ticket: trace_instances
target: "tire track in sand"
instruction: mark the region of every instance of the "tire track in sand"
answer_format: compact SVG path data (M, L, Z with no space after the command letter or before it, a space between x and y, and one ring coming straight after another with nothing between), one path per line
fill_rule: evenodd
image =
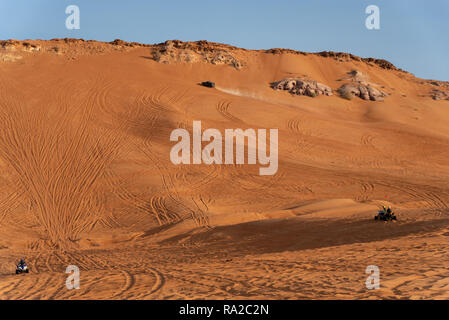
M226 119L238 124L242 124L245 122L240 119L236 117L229 112L229 110L232 104L230 101L220 101L216 106L216 110Z
M289 132L292 133L295 138L295 142L292 149L289 151L294 153L301 152L305 154L309 153L314 146L310 139L313 136L311 131L306 130L304 124L303 120L299 119L289 119L286 126Z

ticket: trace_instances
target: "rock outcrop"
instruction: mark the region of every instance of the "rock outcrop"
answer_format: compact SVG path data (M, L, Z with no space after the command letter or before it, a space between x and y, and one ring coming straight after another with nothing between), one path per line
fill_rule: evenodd
M206 41L188 42L184 42L176 40L171 40L160 44L153 46L152 53L152 58L156 61L167 64L180 62L185 63L204 62L216 65L228 65L233 67L236 69L240 69L246 64L235 56L235 51L242 50L235 47L219 44L211 43Z
M348 53L343 52L325 51L313 53L310 53L288 49L280 48L274 48L266 50L260 50L265 53L276 54L283 54L308 55L316 55L327 58L331 58L337 61L342 62L349 62L353 61L366 63L366 64L374 66L374 65L387 70L392 70L407 73L409 73L395 66L390 62L386 60L382 59L370 58L364 58Z
M0 41L0 46L2 50L9 51L26 51L28 52L39 51L41 50L41 46L27 41L9 40L3 40L5 41Z
M346 74L348 75L338 81L350 81L344 84L338 89L338 93L344 98L350 100L355 96L365 100L378 101L382 101L388 94L380 90L376 84L369 82L369 77L364 73L358 70L352 70Z
M441 90L435 89L430 92L430 96L435 100L449 100L449 93Z
M89 40L68 38L60 39L55 38L50 40L16 40L12 39L0 41L0 62L13 62L23 58L26 56L47 53L63 56L68 59L75 59L79 56L84 55L93 55L102 54L114 51L128 51L138 47L149 47L150 45L133 42L130 43L119 39L109 42L104 42Z
M386 93L376 88L372 84L365 82L360 82L353 82L345 84L338 89L338 91L342 97L349 99L356 96L364 100L379 101L383 101L384 97L388 96Z
M308 80L296 78L287 78L276 82L271 83L271 87L275 90L285 90L294 95L305 95L310 97L314 97L320 95L333 96L332 90L330 87L313 80Z

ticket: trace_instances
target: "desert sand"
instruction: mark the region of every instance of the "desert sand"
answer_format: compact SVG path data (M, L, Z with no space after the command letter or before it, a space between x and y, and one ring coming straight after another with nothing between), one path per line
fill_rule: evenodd
M449 91L448 82L423 80L382 60L362 59L348 54L330 53L311 54L282 49L248 50L203 41L194 43L169 42L155 46L115 41L111 43L66 39L1 42L0 59L0 299L432 299L449 298L449 101L431 94ZM279 169L274 176L259 176L259 165L175 165L170 162L170 132L177 128L191 129L194 120L201 120L203 128L277 128L279 132ZM303 79L330 87L333 95L302 95L271 88L270 83L292 78ZM367 290L365 268L371 264L380 268L380 290ZM67 265L80 267L80 290L69 290L65 287ZM372 219L381 205L390 205L398 216L398 222L377 222ZM14 275L16 261L23 256L31 268L30 274ZM342 98L337 89L348 83L354 86L358 96ZM216 82L216 88L201 87L198 83L208 80ZM370 100L372 91L383 99Z

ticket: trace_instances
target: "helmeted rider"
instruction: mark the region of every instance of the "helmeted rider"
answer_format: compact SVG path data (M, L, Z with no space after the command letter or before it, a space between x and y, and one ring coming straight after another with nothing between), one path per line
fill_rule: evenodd
M26 265L25 261L22 257L19 262L18 266L22 267Z

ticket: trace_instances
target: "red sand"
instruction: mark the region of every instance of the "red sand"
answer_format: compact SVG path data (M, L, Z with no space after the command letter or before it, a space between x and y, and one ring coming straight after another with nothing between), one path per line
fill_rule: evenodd
M270 53L223 47L244 64L241 68L199 61L158 63L152 59L151 47L93 42L56 41L27 41L37 49L19 42L10 44L0 54L0 210L0 299L192 299L205 298L246 299L449 298L449 219L449 193L447 185L449 174L449 100L432 100L428 94L435 86L387 64L336 55L301 54L288 51ZM193 120L201 120L203 128L279 128L279 170L274 176L258 176L259 165L173 165L170 161L170 132L177 127L191 130ZM269 83L290 77L306 77L332 87L334 94L346 80L340 82L355 68L390 95L381 102L342 99L338 94L313 98L272 90ZM65 269L70 263L81 268L81 290L65 289ZM376 223L372 218L381 204L391 205L400 219L395 223ZM365 267L376 264L381 271L380 290L365 289ZM14 261L24 256L33 270L30 274L14 276ZM217 89L202 88L198 83L207 80L216 81ZM202 46L217 51L217 44L195 44L193 52ZM440 83L439 90L448 90L448 83Z

